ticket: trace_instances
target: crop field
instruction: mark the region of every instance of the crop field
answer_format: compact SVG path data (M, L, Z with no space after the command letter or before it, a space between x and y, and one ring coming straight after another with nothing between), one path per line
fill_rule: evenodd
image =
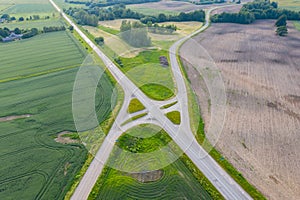
M283 8L293 10L300 11L300 1L298 0L280 0L276 1L278 2L280 8Z
M27 17L31 15L38 14L43 16L47 15L51 15L52 13L56 13L55 9L54 8L50 3L48 0L12 0L14 1L10 2L12 5L1 11L0 10L0 14L3 13L9 14L9 15L17 17ZM4 6L8 5L6 0L0 0L0 6Z
M106 167L101 176L98 182L97 191L94 189L89 198L90 199L157 199L212 199L205 189L201 185L189 170L181 159L177 160L177 161L161 170L160 175L157 175L155 171L147 172L149 175L145 177L142 182L134 176L138 173L130 173L122 172L112 168ZM142 127L136 127L129 130L126 134L122 135L118 141L118 145L126 151L137 152L152 152L163 146L171 140L165 131L160 129L161 128L151 125L142 125ZM121 156L123 155L112 154L111 159L116 161L126 159ZM156 176L155 180L154 180L148 177ZM130 165L134 165L134 163L127 163Z
M203 9L210 6L204 5L196 5L188 2L172 1L161 1L157 2L140 4L128 5L127 7L135 11L140 12L146 15L157 15L161 13L163 13L167 15L175 15L180 13L181 12L188 12L196 10Z
M299 165L299 139L300 113L299 107L300 91L299 79L300 81L299 65L300 33L295 28L292 23L288 23L289 35L285 37L279 37L275 35L274 20L263 20L250 25L224 24L214 24L210 29L194 38L209 52L222 74L226 89L228 106L226 119L223 130L216 147L243 175L248 181L254 185L269 199L297 199L299 195L300 180ZM186 69L198 97L206 127L209 126L209 103L200 101L205 97L209 99L206 92L202 92L198 82L193 80L194 74L192 69ZM183 45L181 52L182 56L189 55L197 55L202 53L194 50L193 43ZM190 62L200 65L201 61L194 58Z
M143 92L151 98L158 100L163 100L167 99L171 97L175 94L174 82L172 77L172 73L170 67L162 67L159 62L159 57L164 56L168 57L168 52L163 50L147 50L139 53L137 57L131 58L127 58L119 57L124 67L121 67L121 70L139 87L140 87Z
M58 70L61 68L65 68L76 67L80 65L83 60L85 56L85 52L77 41L66 31L57 32L38 35L33 38L14 42L10 43L4 43L0 44L1 59L0 78L1 82L31 75L48 72L49 71Z
M84 147L78 144L62 145L54 141L56 134L65 130L75 131L72 113L72 95L73 83L76 75L77 69L72 69L32 78L18 80L0 84L1 91L1 116L19 115L26 113L32 115L29 118L10 121L0 123L1 130L1 142L0 155L2 162L0 170L0 189L1 187L0 199L13 199L17 198L28 199L63 199L64 195L68 189L76 173L84 161L86 156L86 151ZM97 107L100 121L107 117L107 103L110 103L110 97L107 96L113 91L107 76L99 86L100 89L105 89L106 94L100 95Z
M0 24L0 28L2 28L6 27L10 29L20 28L21 29L25 29L36 28L40 30L42 30L46 25L47 27L54 26L63 26L64 24L61 20L57 19L53 19L49 20L43 20L33 21L27 22L29 21L20 22L16 22L6 23Z

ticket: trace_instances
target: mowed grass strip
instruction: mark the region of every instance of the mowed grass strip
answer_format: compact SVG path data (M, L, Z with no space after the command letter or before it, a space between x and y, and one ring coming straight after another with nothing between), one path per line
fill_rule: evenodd
M57 32L43 34L39 35L33 38L8 43L0 44L1 59L0 76L0 80L4 79L8 79L14 77L24 76L41 72L65 67L70 66L79 66L85 57L85 53L81 46L75 40L72 35L65 31Z
M179 125L181 122L180 112L178 111L173 111L166 114L166 115L169 120L173 123L177 125Z

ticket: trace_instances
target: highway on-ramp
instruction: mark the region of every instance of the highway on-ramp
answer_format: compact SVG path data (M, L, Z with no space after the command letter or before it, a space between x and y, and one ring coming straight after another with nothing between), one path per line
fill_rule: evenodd
M204 157L198 156L206 154L205 150L198 144L191 130L188 109L188 100L186 87L176 56L176 51L180 44L190 37L190 36L184 38L175 43L170 49L170 55L171 65L178 92L175 98L179 105L182 120L179 126L175 125L167 119L157 102L150 99L127 77L79 28L76 24L72 22L66 14L51 0L49 0L56 9L64 18L85 41L95 52L102 60L106 66L123 89L125 94L125 99L122 107L110 131L106 137L103 143L75 191L71 199L76 200L83 200L87 199L93 187L101 173L105 164L108 159L117 138L120 137L124 130L119 126L124 120L124 116L126 116L127 106L133 94L145 106L149 116L151 116L153 122L161 126L170 136L173 140L186 154L197 167L211 182L226 199L233 200L253 199L208 155ZM210 12L214 9L210 9L207 13L205 25L199 30L195 34L204 30L209 26L209 18ZM144 123L148 120L144 118L144 120L137 120L132 122L132 126L138 125Z

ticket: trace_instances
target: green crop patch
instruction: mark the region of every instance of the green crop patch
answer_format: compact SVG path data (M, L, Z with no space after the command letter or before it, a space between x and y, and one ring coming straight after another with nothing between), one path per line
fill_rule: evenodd
M85 56L85 52L77 41L66 31L61 31L50 33L42 34L29 39L7 43L0 43L1 61L0 76L0 80L13 78L16 77L20 77L41 72L72 66L78 66L82 63Z
M134 113L145 109L144 105L137 99L136 98L131 100L129 105L128 108L128 113Z
M153 132L152 126L143 126L143 128L142 129L138 128L138 129L134 128L130 129L119 138L117 145L121 148L127 151L135 153L146 153L154 151L159 149L167 145L171 140L171 139L168 135L163 129L156 131Z
M193 174L186 166L185 161L178 159L178 160L162 169L163 175L154 180L142 182L132 176L137 173L122 172L108 167L106 167L103 171L88 199L110 200L111 199L134 199L138 200L151 199L192 199L199 200L203 199L207 200L212 199L208 192L207 192L193 175ZM171 139L166 132L156 125L144 124L131 129L119 138L117 145L125 151L136 153L145 153L157 150L157 149L161 148L171 141ZM112 153L110 159L122 163L127 159L121 154L116 154ZM155 174L157 171L145 171L150 174ZM137 163L125 163L133 166Z
M173 111L166 114L166 115L171 122L177 125L179 125L181 122L180 112L178 111Z
M161 66L160 62L159 57L164 56L168 58L168 52L163 50L159 50L153 49L155 50L147 50L140 52L137 56L132 58L128 58L120 57L119 61L123 67L121 69L147 96L153 99L158 100L165 100L171 98L175 93L174 80L173 82L172 73L170 67L165 67Z

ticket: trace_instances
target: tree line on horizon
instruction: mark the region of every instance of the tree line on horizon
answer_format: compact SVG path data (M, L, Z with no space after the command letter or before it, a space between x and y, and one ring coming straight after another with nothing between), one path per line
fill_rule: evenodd
M166 15L163 13L161 13L157 16L153 16L145 15L141 13L133 11L130 9L126 8L126 6L122 4L118 4L107 8L95 7L86 9L80 8L74 8L64 9L65 13L73 17L77 22L79 24L83 25L98 26L98 21L110 20L119 19L126 19L126 18L139 20L144 24L148 24L149 22L154 23L166 22L171 21L179 22L184 21L194 21L205 22L205 12L202 10L197 10L192 12L186 13L182 12L177 15Z
M300 12L283 9L278 8L278 3L274 2L272 2L269 0L255 0L255 1L245 4L238 13L231 13L223 12L223 13L212 16L211 21L215 23L230 23L249 24L253 23L255 20L260 19L278 19L281 15L286 15L288 21L289 20L300 20Z

